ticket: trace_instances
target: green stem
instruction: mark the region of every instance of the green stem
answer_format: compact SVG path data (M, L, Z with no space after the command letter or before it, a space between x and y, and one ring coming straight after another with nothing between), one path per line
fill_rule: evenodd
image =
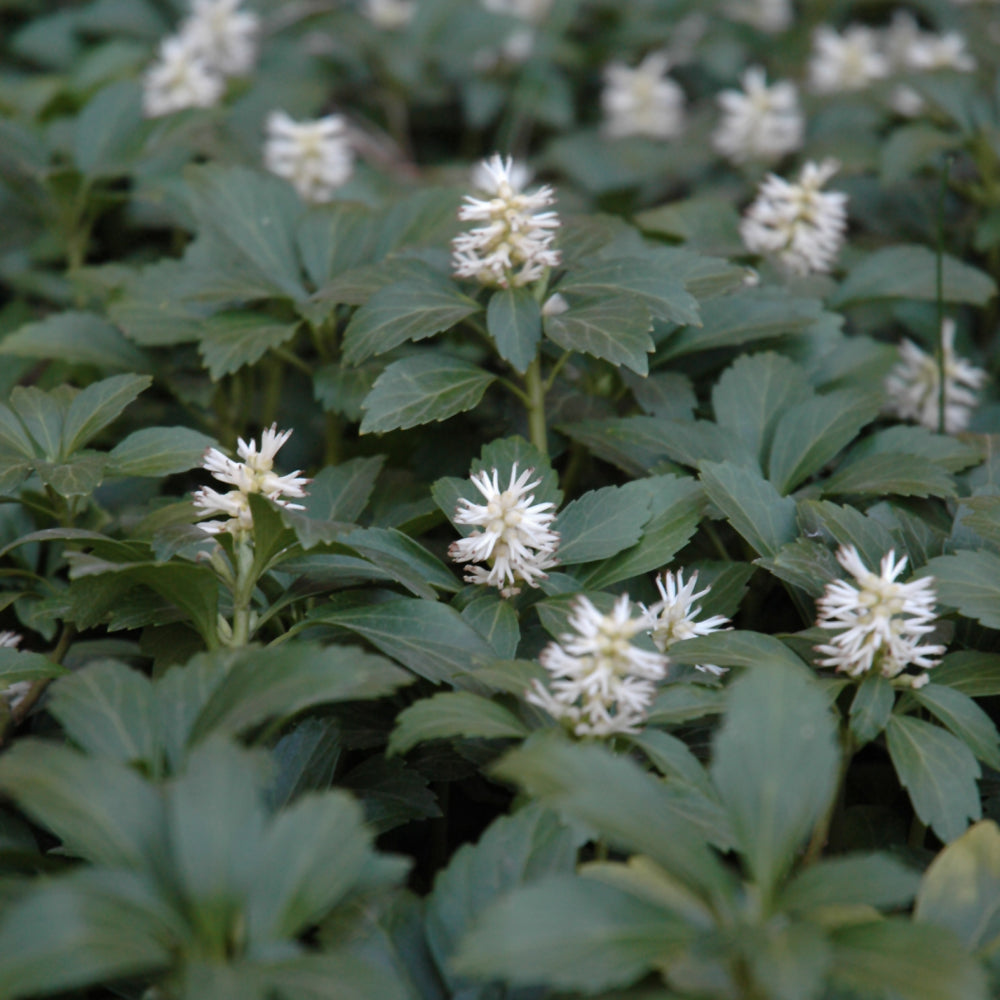
M256 580L254 574L254 549L249 541L239 540L236 544L236 578L232 593L233 601L232 636L227 637L226 644L233 647L243 647L249 643L252 631L252 599Z
M545 389L542 378L540 357L536 356L529 367L525 375L525 387L528 398L527 408L530 437L531 441L544 456L548 458L547 430L545 408Z
M944 317L943 267L944 245L944 209L950 170L951 160L949 156L945 161L940 184L938 203L936 268L935 274L936 290L936 318L937 322L936 357L939 378L938 397L938 432L945 434L946 398L946 366L943 329Z
M276 348L272 350L276 357L307 375L312 377L316 369L304 360L294 353L286 348Z

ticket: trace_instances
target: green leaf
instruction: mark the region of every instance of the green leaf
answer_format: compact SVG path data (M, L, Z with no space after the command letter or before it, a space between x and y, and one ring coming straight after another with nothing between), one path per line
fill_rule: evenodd
M912 697L933 715L958 738L964 742L977 757L992 768L1000 770L1000 735L992 719L967 695L956 689L936 683L930 683L912 692Z
M92 384L75 395L69 406L62 431L61 444L62 456L68 456L84 446L102 429L116 419L125 408L142 392L152 384L152 377L145 375L124 374L112 377Z
M801 333L823 315L819 300L790 297L785 291L770 287L745 289L701 304L702 325L698 327L687 326L673 335L657 349L657 364L688 354Z
M584 574L583 583L587 589L597 590L666 566L677 552L683 547L694 533L700 520L703 504L703 494L698 482L691 478L668 475L636 480L628 486L633 489L643 487L650 492L650 516L643 526L641 539L637 544L610 558L606 558Z
M162 806L157 790L142 779L134 769L117 761L87 756L66 746L46 743L32 739L21 739L0 760L0 788L16 802L19 808L60 837L67 852L96 863L119 868L140 869L151 863L152 855L164 849L160 841L162 822Z
M856 689L850 708L850 729L858 748L872 741L885 728L895 703L895 692L889 680L880 674L869 674Z
M183 923L145 881L131 872L84 869L61 878L41 882L7 910L0 928L0 948L5 960L0 965L0 995L16 998L62 993L130 976L148 975L170 967L176 942L184 932Z
M136 81L118 81L107 86L87 102L76 121L74 136L73 158L80 171L90 177L112 177L129 173L145 132L142 110L142 97L141 88Z
M873 420L878 413L879 401L859 394L851 390L833 392L794 404L785 410L776 424L768 465L769 479L784 497L818 471L856 437L862 427Z
M808 539L796 539L795 541L782 546L774 557L755 560L755 564L762 566L780 579L802 589L812 597L818 597L823 593L827 583L841 576L843 572L834 555L826 546Z
M718 789L749 872L767 899L794 861L795 854L825 812L836 789L840 753L827 699L821 688L802 671L774 662L767 662L748 672L731 686L725 719L715 738L711 775Z
M650 336L651 324L650 312L642 302L630 296L617 295L595 300L586 300L557 315L545 316L543 323L546 336L565 349L591 355L629 368L643 376L648 370L648 356L655 348Z
M788 407L809 398L812 393L804 370L788 358L772 352L741 356L721 376L713 389L712 398L716 421L727 433L736 437L743 448L763 466L779 418Z
M932 301L936 300L936 254L926 246L904 245L885 248L874 252L852 268L838 290L831 296L830 305L839 308L864 302L896 298ZM996 292L996 284L990 276L948 254L943 254L943 301L984 306Z
M293 338L299 327L298 323L279 322L266 315L248 312L233 311L215 314L207 319L203 325L199 349L211 378L215 381L261 359L268 351L282 346Z
M560 565L570 565L610 557L637 542L650 515L650 492L640 480L621 487L611 486L589 492L570 503L557 517L553 527L561 536L558 557Z
M207 449L215 444L214 440L206 435L185 427L151 427L135 431L127 436L110 452L107 475L162 477L188 471L200 465Z
M302 206L294 190L283 180L242 167L210 164L189 168L185 175L189 188L192 213L201 226L201 233L221 250L221 255L239 262L242 282L246 285L246 299L276 295L302 302L307 296L300 274L295 251L295 228Z
M985 820L975 824L944 848L934 859L924 874L917 896L914 918L918 922L949 928L970 952L981 952L992 948L1000 938L1000 831L993 820Z
M934 926L914 923L899 917L876 922L851 924L837 928L831 932L835 955L830 971L835 982L860 995L894 996L904 1000L987 1000L989 994L983 969L951 935Z
M545 984L558 990L594 992L611 986L628 984L688 946L696 931L671 913L618 888L595 880L566 875L549 877L534 885L514 889L486 911L463 940L452 965L458 973L489 978L502 978L521 985Z
M777 921L760 932L750 932L741 943L746 951L755 984L762 986L768 997L774 1000L815 1000L826 995L824 988L833 957L824 929L808 922L782 924Z
M675 807L661 782L626 757L616 757L600 745L571 743L559 734L552 733L534 737L503 757L493 770L499 778L515 782L538 801L592 828L612 844L649 857L684 884L705 898L729 892L730 876L705 843L703 830Z
M981 809L976 780L980 775L980 769L971 750L960 740L939 726L908 716L892 715L886 729L889 753L901 784L907 789L916 814L946 844L964 833L970 819L974 821L981 817Z
M801 531L810 537L830 537L840 545L854 545L868 567L878 567L881 559L891 549L899 547L898 541L883 524L852 506L840 506L828 501L806 501L799 502L798 509ZM838 563L836 576L843 577L843 572Z
M697 196L661 205L638 213L635 221L644 231L666 235L676 240L681 240L707 252L735 256L743 255L745 249L739 234L739 215L731 200L712 196Z
M251 940L272 940L293 938L319 923L360 877L371 852L371 835L364 827L362 809L346 792L327 792L320 795L307 795L288 806L272 819L265 833L257 861L259 876L251 882L247 903L247 920Z
M337 1000L411 1000L412 994L395 969L385 965L381 954L376 952L370 955L352 947L341 950L327 950L321 953L304 953L295 958L263 967L255 963L251 968L250 982L255 983L265 978L283 1000L330 1000L330 990L335 988ZM192 1000L207 995L218 996L213 992L197 991L192 996ZM245 1000L245 987L232 1000Z
M648 721L649 725L674 725L716 714L721 714L725 709L725 692L719 689L707 687L701 684L673 683L661 690L651 706Z
M428 946L453 993L468 987L467 982L459 985L449 966L461 938L489 905L515 887L551 874L568 873L574 869L579 838L551 812L536 805L528 805L509 816L501 816L491 823L477 843L462 845L453 855L447 867L436 875L433 890L425 902L425 922Z
M935 684L948 686L971 697L981 697L1000 694L1000 655L969 650L948 653L934 670L933 678Z
M42 654L26 651L20 651L12 647L0 647L0 686L5 687L9 684L24 680L31 681L63 676L68 673L67 668L55 663Z
M538 303L528 288L509 288L495 291L490 298L487 313L487 328L501 357L510 363L515 370L523 374L536 357L541 336L541 311Z
M700 325L698 302L671 273L669 266L659 262L654 256L590 260L580 267L569 272L557 288L558 292L600 300L624 295L645 305L653 317L674 323Z
M481 399L487 387L495 380L495 376L468 362L438 354L420 354L398 360L389 365L376 381L363 406L365 413L360 430L361 434L402 429L445 419L475 407Z
M775 487L756 470L727 461L720 463L704 462L700 467L702 483L709 498L722 512L729 522L761 556L774 556L783 545L793 541L797 534L796 505L792 498L780 496Z
M297 245L306 272L313 285L319 288L336 276L369 258L377 222L375 214L368 206L355 202L336 201L331 203L311 206L309 213L302 218L296 232Z
M116 573L150 588L186 613L199 633L210 647L217 641L218 590L219 584L213 570L208 565L176 562L168 563L112 563L97 559L80 558L75 561L71 576L74 580L106 573Z
M419 676L436 683L442 682L455 683L458 676L486 665L496 658L491 647L453 608L435 601L406 598L400 598L377 604L337 610L321 609L310 616L311 620L340 626L361 636L382 652L400 662Z
M109 316L124 332L129 339L143 346L169 346L200 340L203 324L210 311L208 307L191 301L187 296L190 292L191 276L185 261L166 259L144 268L127 279L123 291L108 307Z
M599 420L585 420L559 424L556 429L573 440L585 446L593 455L617 466L633 477L641 477L647 475L650 468L667 457L662 420L644 416Z
M31 446L30 454L33 458L39 451L44 459L53 463L57 462L63 457L62 450L63 433L67 407L67 392L46 393L34 386L15 386L9 395L10 406L35 444ZM126 379L130 376L118 376Z
M24 425L19 417L6 405L0 403L0 443L27 458L34 459L36 455L36 448Z
M435 589L453 592L459 590L459 585L451 571L419 543L404 533L395 529L365 528L351 531L342 537L343 543L360 555L383 569L395 580L404 586L416 596L431 599L436 596Z
M152 684L144 675L119 662L108 660L88 666L62 679L52 687L47 709L60 723L68 736L88 754L111 759L124 764L143 761L156 769L159 738Z
M890 855L872 853L848 855L822 859L798 872L790 881L782 893L779 903L781 909L807 913L829 907L866 905L875 907L896 908L907 906L913 898L920 883L920 874Z
M627 737L628 741L641 750L653 765L664 777L685 783L714 797L715 793L710 784L706 770L684 741L666 732L651 727L647 727L638 733Z
M473 599L461 612L461 617L480 633L490 644L498 656L504 659L511 659L515 657L520 638L520 630L517 613L509 602L492 592Z
M131 371L147 371L152 367L149 357L130 343L115 326L96 314L79 311L68 311L51 315L40 321L27 324L0 341L0 354L21 357L58 360L74 364L90 364L102 369L113 369Z
M881 182L886 186L898 184L935 162L942 151L954 149L961 140L954 132L947 132L924 123L920 122L895 128L881 149Z
M529 735L530 729L508 709L481 696L466 692L446 692L416 702L397 716L397 722L390 738L387 754L391 755L405 753L415 745L429 740L458 737L495 738L520 738Z
M672 460L693 468L705 461L726 462L757 468L756 459L732 433L707 420L674 420L661 418L657 420L662 452Z
M954 473L983 461L983 450L974 440L960 440L948 435L934 433L924 427L901 425L896 425L868 435L853 448L850 454L850 460L871 455L890 455L896 453L918 456L941 467L947 471Z
M812 670L790 649L774 636L741 629L721 631L680 641L671 646L670 657L677 662L694 664L710 662L720 666L754 668L762 664L779 663L804 673Z
M308 642L298 641L263 649L250 648L240 651L222 681L212 690L191 729L189 739L192 744L216 733L235 735L271 719L288 718L307 708L322 704L382 697L411 682L412 678L386 659L353 646L335 645L324 647Z
M941 603L958 609L964 616L975 619L990 628L1000 628L1000 557L988 551L974 551L964 550L951 555L937 557L928 563L923 574L933 575L938 598Z
M953 498L957 495L954 479L947 471L920 456L905 454L873 454L843 464L822 485L823 495L892 495L925 497L930 496Z
M344 359L349 364L355 365L374 355L381 355L409 340L420 341L450 328L481 309L478 303L461 293L451 280L428 270L426 275L396 282L378 290L352 317L344 332Z
M63 497L90 496L102 482L108 463L107 455L97 452L83 451L72 455L67 460L58 463L36 462L35 469L43 483L50 487Z

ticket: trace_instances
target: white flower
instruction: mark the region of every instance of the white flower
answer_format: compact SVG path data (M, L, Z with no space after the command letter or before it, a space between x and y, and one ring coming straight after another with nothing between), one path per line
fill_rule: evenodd
M896 562L893 550L882 558L879 574L869 571L853 545L841 547L837 553L838 562L853 576L857 587L844 580L831 581L817 603L819 627L836 631L829 644L815 646L816 651L827 657L819 662L855 678L875 670L888 678L898 678L909 665L923 671L933 667L945 650L944 645L922 645L921 639L934 630L934 609L936 597L932 576L900 584L896 579L906 566L906 556ZM918 674L899 681L918 688L927 682L927 674Z
M528 178L527 169L497 154L478 165L474 175L474 182L479 190L489 197L482 199L467 195L459 212L459 220L483 222L481 226L459 235L452 242L453 251L452 260L455 276L474 278L483 284L504 287L526 285L542 277L547 268L557 266L561 260L559 251L549 248L560 223L557 213L538 211L555 202L552 187L544 186L529 194L521 191Z
M384 30L395 30L408 26L416 11L416 0L363 0L362 10L365 16L376 26Z
M656 683L666 676L668 659L661 653L644 650L632 645L632 637L650 628L646 614L632 619L628 594L623 594L616 600L611 615L602 615L584 595L576 598L568 622L576 632L564 634L542 652L539 661L552 676L549 687L536 680L525 694L526 700L543 708L556 719L564 720L578 736L606 736L618 733L635 733L644 721L656 692Z
M189 108L214 106L220 99L224 90L224 80L208 66L200 52L182 36L170 36L163 40L160 46L157 60L150 67L144 76L143 109L146 117L158 117Z
M257 54L257 37L259 30L259 20L255 14L238 9L242 0L192 0L192 12L181 24L179 34L204 60L211 71L225 77L246 75L253 68Z
M801 147L805 122L799 106L797 89L791 82L781 81L767 87L765 71L759 67L751 67L741 77L743 91L727 90L720 93L717 99L723 111L723 117L712 137L715 148L724 156L736 164L749 160L774 161Z
M485 505L477 505L462 497L453 519L458 523L477 526L481 529L451 544L448 555L457 563L488 563L490 568L474 565L467 568L465 578L467 582L495 586L505 598L520 593L519 582L535 588L546 575L545 570L555 565L560 536L550 528L555 518L553 502L534 504L534 495L528 493L542 480L529 481L534 470L528 468L518 475L517 463L513 463L507 488L501 491L498 470L494 467L489 474L484 470L471 476L471 481L486 500Z
M349 179L353 170L353 153L347 138L345 121L340 115L331 115L315 120L297 122L281 110L269 113L266 128L267 134L264 149L264 162L268 170L292 183L303 199L314 204L331 201L335 190Z
M764 32L782 32L791 25L793 17L791 0L729 0L724 9L731 18L748 24Z
M756 200L749 207L739 227L743 242L751 252L773 255L793 274L806 275L812 271L823 272L830 270L842 245L847 222L846 209L847 196L840 192L821 192L822 185L839 169L836 161L828 160L820 164L806 162L795 184L770 173L760 186Z
M696 571L686 584L683 579L683 570L675 574L668 571L656 577L656 584L662 599L648 608L640 605L650 620L649 632L657 648L665 654L675 642L716 632L729 624L729 620L723 616L713 616L701 621L695 621L702 609L692 605L711 591L709 586L695 593L698 575ZM697 665L697 669L717 675L725 674L725 668L710 664Z
M652 52L637 67L631 68L621 63L612 63L604 69L605 84L601 97L605 120L604 130L612 139L636 135L646 136L656 139L669 139L679 135L684 123L684 93L678 84L666 75L670 65L667 55L663 52Z
M0 700L5 701L9 711L14 712L28 694L32 686L32 681L24 680L11 683L0 690ZM0 631L0 648L16 648L22 640L22 635L12 631Z
M899 345L900 359L886 377L885 387L888 397L885 411L901 419L914 421L935 432L939 429L940 373L936 358L927 354L908 338ZM950 434L964 430L968 425L971 413L978 400L977 392L987 381L987 373L956 355L954 349L955 321L945 317L941 327L944 367L944 431Z
M546 19L550 11L553 0L482 0L483 7L496 13L511 16L532 24L538 24Z
M888 75L890 69L888 57L880 50L878 32L863 26L851 25L842 35L825 25L816 29L813 38L813 52L809 64L809 78L813 90L818 93L833 93L843 91L863 89L875 81Z
M208 534L216 534L225 531L241 536L252 530L252 516L247 497L252 493L262 494L279 505L294 510L305 509L302 505L289 502L286 497L300 498L306 496L305 487L311 480L299 476L297 471L280 477L273 470L274 456L292 434L291 430L279 432L273 424L262 433L260 449L252 438L249 442L238 439L238 453L242 462L233 461L216 448L208 448L202 464L217 480L235 488L224 494L206 486L193 494L195 505L201 515L224 514L228 520L200 522L199 527Z
M912 15L898 11L885 33L885 48L893 73L920 73L946 69L962 72L972 72L976 67L975 58L968 52L965 38L955 31L940 35L922 31ZM891 106L900 114L911 117L921 113L925 105L923 98L912 87L901 85L893 89L890 99Z

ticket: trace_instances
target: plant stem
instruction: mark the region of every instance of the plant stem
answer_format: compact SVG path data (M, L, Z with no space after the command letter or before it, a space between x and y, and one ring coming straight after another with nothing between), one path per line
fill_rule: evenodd
M936 313L937 331L935 352L939 378L938 397L938 432L942 434L946 433L946 368L943 327L944 319L943 262L944 252L944 209L951 163L951 158L947 157L944 164L938 198L937 244L935 276L936 286Z
M544 456L548 458L547 431L545 409L545 389L542 378L540 357L536 356L529 367L525 375L525 387L528 398L527 406L529 429L531 442Z

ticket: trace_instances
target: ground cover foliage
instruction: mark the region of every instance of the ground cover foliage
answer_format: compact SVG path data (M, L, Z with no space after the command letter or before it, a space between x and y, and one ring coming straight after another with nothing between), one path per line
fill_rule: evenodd
M0 0L0 822L0 997L483 1000L584 996L618 1000L974 1000L1000 994L1000 409L995 388L1000 257L1000 8L991 3L696 0L375 0L365 3L198 0Z

